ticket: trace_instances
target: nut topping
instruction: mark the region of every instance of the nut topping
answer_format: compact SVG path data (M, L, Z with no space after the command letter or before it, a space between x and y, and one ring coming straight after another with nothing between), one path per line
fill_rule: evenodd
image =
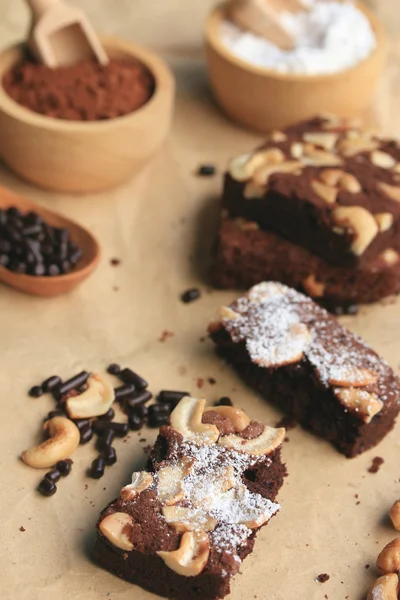
M333 210L333 218L338 225L351 230L354 234L354 239L351 248L352 252L357 256L361 256L376 236L378 232L378 226L373 216L367 210L360 206L341 206Z
M168 506L172 506L184 498L185 494L182 479L190 474L193 464L193 460L188 458L183 458L175 465L169 465L160 469L157 473L158 477L158 496L162 504Z
M320 167L333 167L342 165L342 161L340 157L332 153L322 150L318 149L311 145L308 144L304 146L304 154L301 160L302 160L303 165L307 166Z
M260 167L255 171L253 176L255 184L259 186L267 185L269 180L270 176L276 173L294 173L301 167L301 163L297 161L287 161L279 164L274 164Z
M271 346L268 354L266 353L264 357L255 359L254 362L259 365L266 368L273 367L278 367L299 362L302 360L304 353L311 341L311 335L306 325L302 323L295 323L288 328L281 336L279 340L279 344L275 347Z
M179 533L183 533L189 531L195 531L202 530L206 532L214 531L217 525L217 520L200 510L181 506L165 506L162 511L167 522Z
M314 298L320 298L324 296L325 288L325 284L318 282L313 274L310 274L307 278L302 281L302 285L306 293L310 296Z
M336 201L338 193L338 190L328 185L326 185L316 180L311 182L311 186L314 192L325 202L329 204L334 204Z
M391 248L389 248L382 252L380 256L383 260L388 266L392 266L398 263L399 259L399 255L397 251Z
M55 417L44 424L44 430L48 431L50 437L41 444L22 453L21 458L28 466L39 469L50 468L60 461L69 458L78 447L80 442L80 432L76 425L70 420L64 417Z
M396 538L391 542L385 546L385 547L378 556L376 565L380 574L398 573L400 570L400 538Z
M244 411L240 409L228 406L219 406L217 407L208 408L205 412L213 412L222 416L229 419L234 427L236 431L241 432L245 430L250 424L250 419Z
M393 200L400 202L400 186L395 186L382 182L378 182L377 187L384 193Z
M377 150L371 153L371 161L373 165L385 169L390 169L395 166L397 161L390 155L381 151Z
M339 151L346 157L351 157L361 153L370 152L375 151L378 147L378 143L365 136L361 136L353 139L346 139L340 142L339 147Z
M310 132L304 134L303 137L304 141L314 145L322 147L326 150L331 151L334 149L339 137L337 133L319 132Z
M303 150L304 150L303 144L296 142L291 145L290 152L292 157L297 160L301 158L303 154Z
M336 376L329 378L329 383L332 385L336 385L342 387L365 387L377 383L379 379L379 375L368 369L354 367L353 365L348 367L344 367L338 370L339 371Z
M153 476L149 472L145 471L139 472L134 472L132 476L132 483L122 488L120 495L121 499L125 501L130 501L142 492L149 488L153 482Z
M360 193L362 189L361 185L354 175L348 173L344 173L340 179L340 186L343 190L353 194Z
M219 431L216 426L202 423L202 418L206 402L205 400L197 400L185 396L171 414L170 421L171 427L180 433L183 437L196 443L210 445L217 441L219 437Z
M374 215L374 217L378 225L379 229L380 232L384 232L388 230L392 226L394 219L392 214L390 213L378 213Z
M269 139L273 142L278 143L283 142L287 140L287 135L281 131L277 130L273 131L272 131L269 137Z
M198 531L194 532L186 532L182 537L180 546L177 550L170 552L161 551L157 552L160 557L170 569L183 576L188 577L193 577L199 575L204 569L208 561L210 550L210 543L207 534L203 531Z
M128 514L120 512L116 512L109 515L102 520L99 526L101 533L116 547L125 551L132 551L134 547L132 543L127 535L125 530L134 524L133 518Z
M347 388L335 388L334 392L336 396L346 408L356 413L360 416L364 423L370 423L375 415L376 415L383 409L383 404L376 394L367 392L368 391L353 387Z
M396 530L400 531L400 500L397 500L392 506L390 510L390 517L393 525Z
M338 185L341 178L345 173L339 169L324 169L319 175L319 179L328 186L335 187Z
M249 174L246 166L248 162L252 155L251 152L247 154L241 155L231 160L228 167L229 172L232 178L236 181L243 182L248 180L252 178L252 173Z
M265 186L261 186L251 181L246 184L243 192L244 198L249 199L260 198L264 197L264 196L266 192L266 188Z
M397 596L399 589L399 580L397 575L393 573L383 576L377 579L371 588L367 596L367 600L397 600Z
M268 455L278 448L283 442L285 435L285 428L276 429L266 426L262 434L256 438L248 440L246 440L239 436L235 435L222 436L219 440L219 444L225 447L256 456Z
M107 413L111 407L115 399L115 394L113 386L108 378L97 373L92 373L87 380L87 389L82 393L77 396L69 398L66 403L66 408L69 416L74 419L83 419L101 416Z
M240 217L239 217L234 220L235 224L240 230L247 231L257 231L260 229L259 224L253 221L249 221Z

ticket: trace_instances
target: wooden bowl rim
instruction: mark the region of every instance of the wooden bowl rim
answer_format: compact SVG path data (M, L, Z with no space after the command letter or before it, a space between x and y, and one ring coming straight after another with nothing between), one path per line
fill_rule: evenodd
M213 9L209 15L206 24L206 40L213 50L223 57L226 61L239 68L255 75L260 75L281 81L302 82L307 83L331 81L342 77L354 74L363 66L367 63L373 61L378 55L386 53L387 41L387 37L383 26L379 19L363 4L357 0L355 0L356 7L366 16L370 23L376 38L376 45L372 52L364 59L351 67L334 73L322 74L315 75L291 73L284 73L265 67L254 65L234 55L223 43L220 36L218 28L223 19L229 2L224 2Z
M124 51L144 64L151 72L155 81L155 90L149 101L137 110L126 115L106 120L89 122L81 121L69 121L46 116L32 111L13 100L5 91L1 82L4 72L0 68L0 109L16 119L29 125L42 127L48 130L70 133L75 132L81 133L86 132L105 131L134 120L145 119L156 109L162 100L162 95L167 91L173 94L174 84L174 75L164 60L155 53L140 45L114 37L106 36L101 36L102 41L106 48ZM9 47L0 53L0 64L3 57L15 55L15 64L21 55L21 50L25 43L21 42Z

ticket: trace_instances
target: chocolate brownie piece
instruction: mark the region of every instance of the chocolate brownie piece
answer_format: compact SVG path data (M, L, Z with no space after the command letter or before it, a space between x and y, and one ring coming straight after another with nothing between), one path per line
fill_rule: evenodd
M398 292L400 284L400 254L393 249L387 249L364 266L356 268L348 268L331 265L306 249L287 240L274 233L261 230L256 223L237 218L237 219L222 219L214 252L210 275L214 285L219 288L246 289L262 281L269 280L279 281L304 292L329 308L344 308L354 304L375 302L387 296Z
M226 178L222 203L230 217L240 217L257 222L264 229L274 231L291 241L310 250L332 264L349 267L366 264L389 247L400 251L400 145L394 141L381 139L335 117L319 117L290 127L282 132L273 132L264 146L253 153L237 157L231 161Z
M307 428L333 443L337 449L348 457L353 457L376 445L392 428L399 410L400 382L387 363L383 360L358 337L342 327L336 319L304 295L279 283L260 283L229 307L222 307L217 320L208 328L220 355L233 365L243 378L266 398L272 401Z
M101 515L98 524L98 532L94 553L98 563L118 576L160 595L177 600L215 600L225 597L230 591L230 581L238 571L243 560L253 549L256 534L281 508L274 502L287 471L280 458L280 449L285 433L285 429L274 429L250 420L246 413L239 409L223 406L205 409L205 401L185 397L171 415L170 425L162 427L149 459L147 470L133 474L132 483L121 490L120 497L109 505Z

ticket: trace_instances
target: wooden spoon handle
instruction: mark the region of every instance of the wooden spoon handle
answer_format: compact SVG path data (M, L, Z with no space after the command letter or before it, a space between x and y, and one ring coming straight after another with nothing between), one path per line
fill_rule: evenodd
M42 16L53 6L61 3L60 0L26 0L26 1L30 8L32 12L34 19L37 20Z
M281 24L279 20L279 14L273 4L270 0L233 0L228 8L228 13L230 17L239 27L253 32L264 37L271 42L286 50L291 50L294 45L294 41L292 37Z

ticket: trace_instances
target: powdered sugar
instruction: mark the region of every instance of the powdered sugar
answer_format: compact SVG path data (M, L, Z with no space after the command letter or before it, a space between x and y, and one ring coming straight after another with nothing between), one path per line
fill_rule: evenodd
M310 10L298 13L282 13L281 23L294 38L296 47L290 51L284 51L262 37L241 30L230 22L224 22L221 29L221 37L223 42L234 54L252 64L282 72L307 74L311 75L333 73L352 67L370 55L376 45L376 39L369 21L352 2L340 2L333 0L309 0Z

